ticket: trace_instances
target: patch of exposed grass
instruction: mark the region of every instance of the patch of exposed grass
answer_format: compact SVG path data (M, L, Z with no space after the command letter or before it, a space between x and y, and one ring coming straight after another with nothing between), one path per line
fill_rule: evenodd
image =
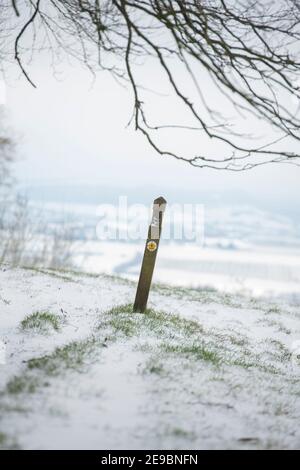
M7 439L7 437L4 433L0 432L0 446L3 446L5 443Z
M279 374L279 370L271 364L264 364L259 357L248 348L249 342L247 337L238 336L232 331L222 333L217 330L211 329L205 330L198 321L183 318L178 315L152 309L147 309L144 314L132 312L133 308L132 304L126 304L115 307L104 313L99 328L108 327L113 328L115 339L117 334L121 334L127 337L137 336L142 334L146 336L153 335L155 339L162 341L159 347L164 353L184 356L191 359L206 361L215 366L237 366L247 370L254 368L266 373ZM141 347L146 352L153 352L153 346L146 348L144 343ZM153 372L158 372L154 367Z
M105 324L111 326L116 330L130 336L137 334L143 330L141 329L146 329L161 335L164 334L168 336L174 331L179 332L183 335L199 334L203 334L203 327L196 321L185 319L175 314L170 314L165 312L152 309L146 309L145 313L133 313L133 308L132 304L126 304L115 307L104 313L102 322L100 323L99 328L103 327Z
M15 441L15 440L10 437L6 434L2 432L0 432L0 449L5 450L15 450L19 449L19 447Z
M281 373L280 370L272 365L267 365L254 360L248 360L242 357L238 358L233 358L227 362L228 365L241 367L242 368L246 370L253 369L257 369L265 373L277 375L277 374Z
M187 439L191 440L195 439L195 434L191 432L179 427L174 427L176 428L171 429L169 433L170 434L174 436L174 437Z
M50 385L48 381L44 379L46 377L59 375L63 370L70 369L80 370L88 362L90 363L93 358L94 347L105 344L97 338L92 337L82 341L74 341L62 347L56 348L53 353L39 357L30 359L27 363L26 368L23 373L18 376L14 376L7 384L5 390L0 394L11 394L15 395L22 394L30 394L36 392L37 388L42 386L46 387ZM41 370L44 375L37 375L35 370Z
M20 324L20 328L24 331L33 330L37 330L41 332L48 332L50 328L57 331L60 329L60 318L56 315L48 311L37 311L27 316L22 320Z
M132 312L133 307L130 303L112 308L103 315L103 319L98 328L111 327L117 333L130 337L136 336L143 333L147 336L152 334L157 339L162 341L160 349L164 353L184 355L191 358L207 361L214 365L220 364L221 358L215 351L203 343L202 339L204 332L202 325L196 321L183 318L178 315L152 309L147 309L144 314ZM158 374L162 372L161 367L154 364L146 366L145 371Z
M218 365L222 362L222 358L214 351L208 349L206 345L193 343L191 344L162 344L162 348L165 352L175 354L182 355L190 358L194 358L197 360L201 360L209 362L214 365Z
M57 375L62 369L78 369L83 366L86 360L91 358L91 354L94 350L97 340L95 337L80 341L74 341L62 347L57 347L52 354L43 356L29 360L27 364L28 369L41 369L49 375Z
M125 318L120 316L116 316L111 319L110 324L115 330L120 332L124 334L124 335L128 337L132 337L136 335L138 331L138 328L136 322L132 319L126 316Z
M163 325L167 327L168 329L171 328L176 330L182 334L187 336L192 335L199 334L203 334L204 332L202 325L198 322L193 320L189 320L181 317L179 315L166 313L167 312L157 311L150 309L147 313L148 319L149 317L151 321L149 323L151 327L155 330L157 324Z
M265 311L265 314L278 314L282 313L280 307L276 305L272 306Z
M149 373L157 375L162 375L164 371L164 369L162 365L156 364L158 365L153 365L149 366L148 370L149 372Z
M23 374L25 375L15 376L7 383L6 387L6 391L10 394L30 393L34 393L36 389L38 382L36 378L28 376L29 375Z

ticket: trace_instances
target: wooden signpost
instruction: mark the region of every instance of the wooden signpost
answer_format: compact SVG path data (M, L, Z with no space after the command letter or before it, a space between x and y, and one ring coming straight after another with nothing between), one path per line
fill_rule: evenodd
M155 198L153 205L153 210L152 219L149 227L148 234L141 269L137 290L133 310L135 312L145 312L147 304L154 269L159 243L161 234L163 215L167 202L163 197Z

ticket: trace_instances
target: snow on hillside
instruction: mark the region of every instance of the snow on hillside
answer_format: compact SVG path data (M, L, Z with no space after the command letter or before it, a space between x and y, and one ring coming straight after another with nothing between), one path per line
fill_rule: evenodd
M300 305L277 303L220 293L211 289L194 289L153 285L149 304L150 310L145 314L132 314L130 305L135 295L135 284L128 280L102 275L96 276L65 272L7 268L2 265L0 273L0 339L6 350L6 360L0 361L0 447L31 449L193 449L300 448L300 382L299 377Z

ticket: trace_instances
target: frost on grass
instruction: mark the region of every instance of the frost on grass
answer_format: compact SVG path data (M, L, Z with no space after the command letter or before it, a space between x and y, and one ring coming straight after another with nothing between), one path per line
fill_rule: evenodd
M140 337L149 338L149 349L158 350L161 358L164 356L185 357L190 360L205 361L216 367L226 366L236 366L246 369L256 369L273 374L280 373L280 369L274 365L274 361L265 359L260 352L250 347L247 340L241 334L237 335L233 332L228 331L221 333L216 329L203 327L200 322L184 318L179 315L147 308L145 314L133 313L131 303L115 307L104 313L97 329L106 331L109 327L111 336L115 341L119 335L129 338ZM278 341L275 346L280 348L280 362L282 366L290 360L290 354ZM143 349L147 348L147 342L143 344ZM275 355L270 359L279 359Z
M151 309L147 309L146 314L132 313L132 304L115 307L103 313L95 332L84 340L73 341L61 347L56 347L52 353L29 359L26 363L26 367L22 374L14 377L7 383L6 392L13 395L34 393L39 385L43 385L42 377L56 376L70 369L82 372L84 368L89 366L97 359L99 351L105 346L120 340L120 335L126 338L137 338L143 336L156 341L155 346L149 346L149 350L159 351L162 358L167 355L176 357L182 356L188 359L204 361L216 366L220 365L225 360L220 353L219 341L215 342L211 341L211 333L204 330L199 322L185 319L177 315ZM58 329L57 317L47 312L37 312L23 319L21 325L23 329L39 328L44 329L45 325L51 324L53 328ZM160 373L162 366L153 365L144 369L154 373ZM140 349L145 349L145 345L139 345Z
M60 329L61 319L56 315L48 311L42 311L44 312L37 311L27 316L21 321L20 326L21 330L26 331L36 330L42 333L46 333L52 330L58 331Z
M151 309L147 309L144 314L132 312L132 305L128 304L115 307L104 313L97 329L104 330L111 328L111 335L116 339L120 334L128 338L139 337L149 338L149 349L159 350L160 357L184 357L191 361L195 360L207 362L216 367L226 366L235 366L247 369L255 368L273 374L281 372L272 362L264 360L260 354L248 347L246 339L231 332L221 334L215 329L203 327L200 322L184 318L179 315ZM287 362L291 356L282 354L282 361ZM145 342L142 347L145 349Z
M10 394L30 393L34 393L38 382L36 378L28 376L25 372L24 374L19 376L15 376L10 380L9 381L6 386L6 392Z
M67 369L73 369L78 370L91 361L93 356L93 353L97 344L97 338L93 337L89 337L88 339L80 341L74 341L62 347L57 347L52 354L30 359L27 363L28 370L32 370L37 369L41 370L48 375L56 375Z

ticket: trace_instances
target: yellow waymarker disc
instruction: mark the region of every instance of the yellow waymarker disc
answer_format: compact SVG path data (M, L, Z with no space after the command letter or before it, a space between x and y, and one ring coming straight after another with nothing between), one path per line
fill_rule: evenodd
M153 241L149 241L147 244L147 247L148 251L152 252L156 250L157 248L157 244L156 242L152 240Z

